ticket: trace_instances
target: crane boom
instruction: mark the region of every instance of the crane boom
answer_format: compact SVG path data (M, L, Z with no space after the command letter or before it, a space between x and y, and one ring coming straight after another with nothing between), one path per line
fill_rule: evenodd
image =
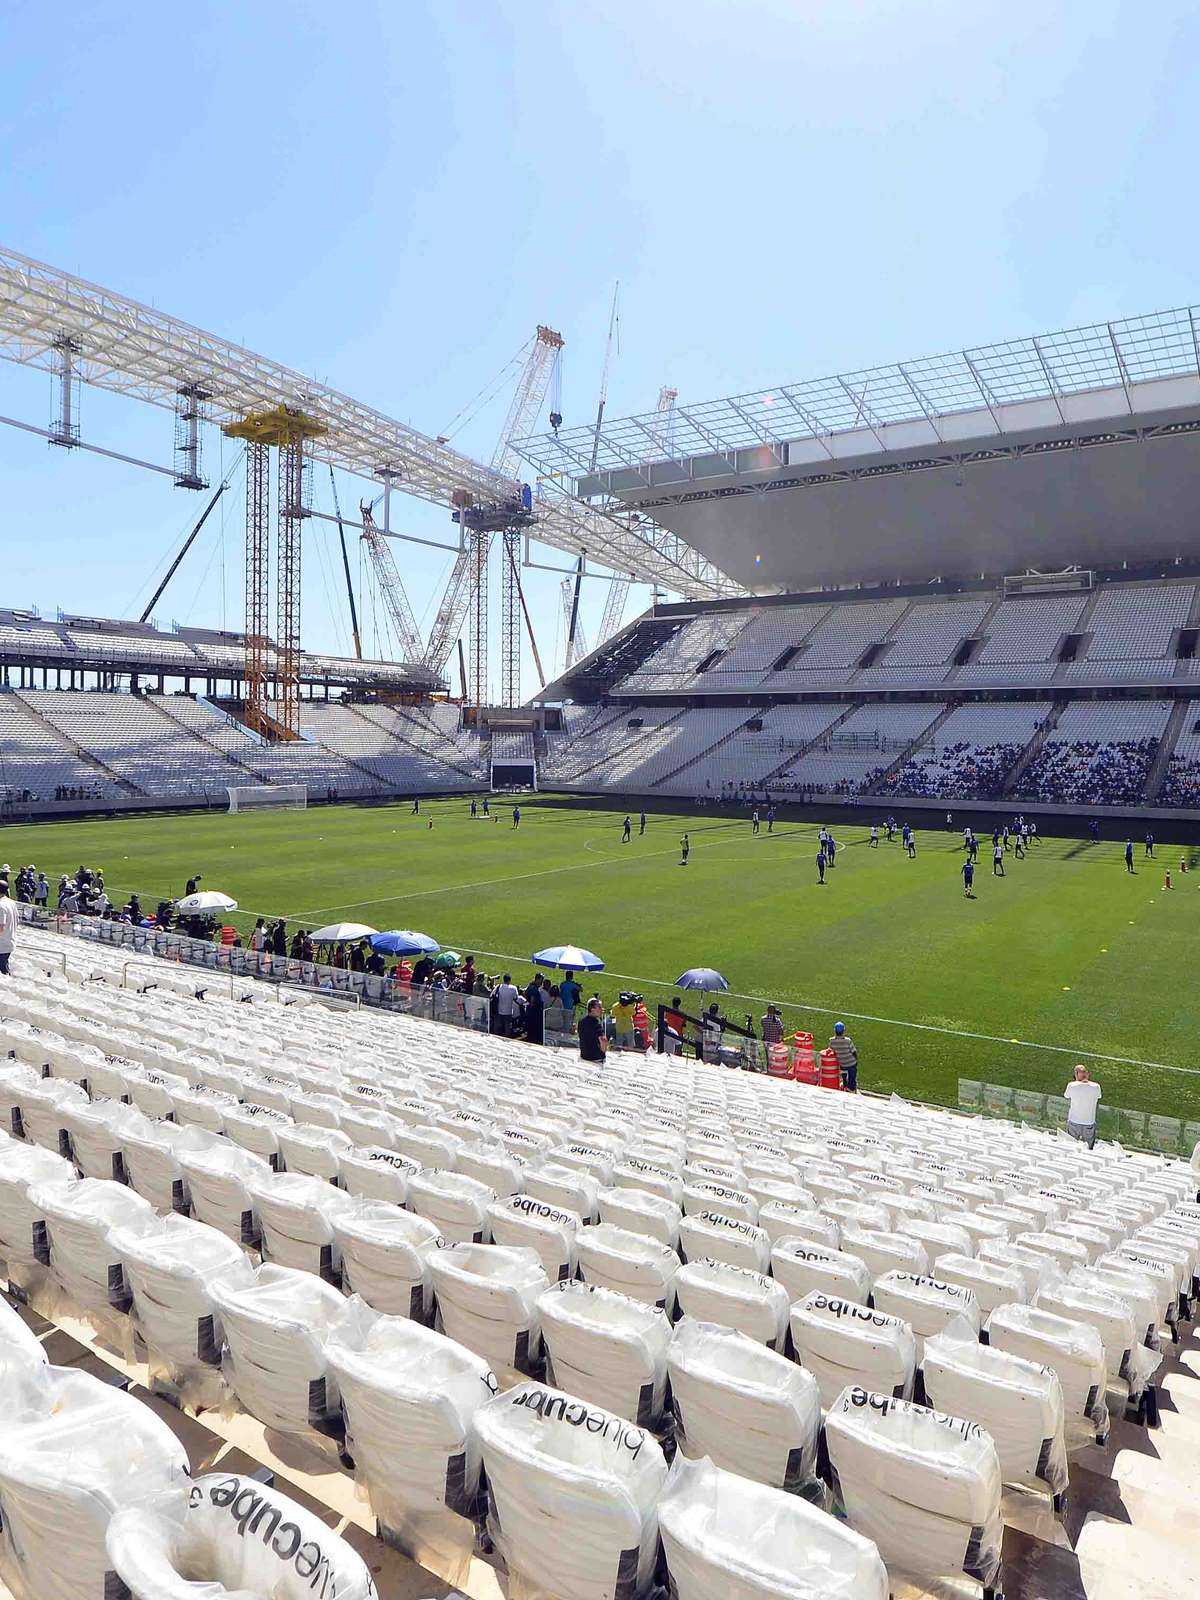
M615 578L609 585L609 590L602 615L597 643L602 645L617 632L621 625L631 581L629 577Z
M363 502L360 507L363 530L362 537L372 561L381 593L395 629L401 660L409 663L421 661L423 652L419 631L388 541L374 522L369 504Z
M493 457L498 472L515 477L521 461L511 442L527 436L540 414L563 343L562 335L547 326L539 324ZM440 673L445 667L467 615L471 596L472 574L485 570L494 532L474 529L467 531L464 524L464 540L449 577L423 653L424 664Z

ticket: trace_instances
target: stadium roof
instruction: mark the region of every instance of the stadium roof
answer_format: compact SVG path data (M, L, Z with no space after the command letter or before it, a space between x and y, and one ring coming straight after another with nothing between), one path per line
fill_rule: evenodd
M676 532L737 580L757 589L1002 572L1055 563L1095 564L1200 553L1200 522L1193 510L1200 444L1200 308L1185 308L934 356L606 422L600 429L566 429L522 441L522 452L544 472L567 476L580 496L621 501ZM1107 451L1092 446L1141 443L1142 450Z

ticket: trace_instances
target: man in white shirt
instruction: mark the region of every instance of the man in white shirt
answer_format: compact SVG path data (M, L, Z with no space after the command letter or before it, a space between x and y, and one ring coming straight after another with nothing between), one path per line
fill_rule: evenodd
M1074 1067L1073 1080L1065 1087L1064 1094L1068 1106L1067 1123L1068 1135L1087 1144L1089 1149L1094 1147L1096 1136L1096 1116L1098 1103L1102 1097L1102 1092L1099 1084L1090 1080L1088 1068L1080 1063Z
M510 973L505 973L501 985L496 989L497 1014L502 1034L511 1036L519 1012L521 1000L520 992L512 982Z
M16 929L19 921L16 904L9 896L7 879L0 879L0 975L9 975L10 958L14 948Z

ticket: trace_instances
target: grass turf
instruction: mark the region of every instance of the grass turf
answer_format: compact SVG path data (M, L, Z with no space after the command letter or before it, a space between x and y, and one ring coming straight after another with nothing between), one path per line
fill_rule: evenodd
M1144 860L1138 843L1135 875L1125 873L1122 845L1047 837L1022 862L1006 857L1007 877L992 879L990 840L982 841L973 902L962 896L960 836L920 831L916 860L908 860L899 841L868 848L868 827L837 823L838 863L823 888L815 882L816 821L781 821L755 838L745 815L652 813L645 836L621 844L622 811L582 797L536 796L523 801L520 830L510 828L510 803L496 799L496 821L472 820L462 798L384 807L315 808L304 812L160 816L5 827L0 832L0 860L36 862L52 881L81 862L102 867L114 902L136 889L149 913L160 897L178 896L192 873L240 901L234 921L246 932L256 915L287 915L292 928L352 917L379 928L416 927L492 969L528 978L532 950L571 940L598 952L608 964L594 985L606 999L628 984L653 1001L671 996L673 978L689 965L716 965L731 985L723 1007L733 1020L762 1015L768 997L785 1003L788 1026L805 1026L822 1042L842 1015L860 1050L862 1086L954 1104L959 1076L1059 1093L1078 1051L1130 1059L1091 1062L1109 1103L1177 1116L1200 1117L1200 1073L1166 1070L1197 1067L1193 980L1200 952L1200 872L1179 875L1181 847L1159 846L1157 862ZM679 866L682 829L691 832L691 863ZM1162 889L1166 866L1173 868L1174 890Z

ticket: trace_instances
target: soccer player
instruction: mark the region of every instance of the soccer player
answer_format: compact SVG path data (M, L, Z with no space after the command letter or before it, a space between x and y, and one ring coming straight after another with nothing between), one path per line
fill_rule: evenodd
M947 810L946 817L946 827L947 831L952 831L953 823L952 813Z
M869 848L878 848L879 841L877 825L872 825L870 831Z
M624 819L623 828L622 843L626 844L630 842L631 838L631 817L627 814Z
M1029 842L1036 845L1040 842L1038 837L1036 820L1030 822L1029 827Z
M1025 842L1023 832L1019 832L1015 835L1014 846L1014 854L1017 859L1023 859L1025 855Z
M816 863L819 884L824 884L825 880L825 873L827 861L824 844L820 843L816 857Z
M836 865L836 857L837 847L836 842L831 833L827 833L826 842L826 852L830 869Z
M773 827L776 814L775 808L773 805L768 808L767 815L767 828L768 834L773 833Z
M964 885L964 897L973 898L973 880L975 868L973 862L969 859L963 862L961 869Z
M758 835L760 828L760 815L757 807L752 814L752 831L754 835Z
M644 810L641 810L639 820L639 837L645 834L647 824L647 816Z
M1010 847L1010 827L1006 824L1003 828L1002 835L1003 849L1006 853Z
M472 818L476 818L478 811L477 802L473 797L470 804L470 814Z
M519 828L521 820L521 814L519 806L514 806L512 810L512 828L515 829Z
M1131 838L1127 838L1125 846L1124 855L1126 871L1131 874L1135 871L1133 863L1133 846Z
M1144 842L1144 855L1150 858L1154 858L1154 837L1151 831L1147 831Z
M690 841L687 832L682 836L681 843L681 866L687 866L690 852Z
M972 862L976 861L978 856L978 838L972 834L969 850L969 857Z
M485 816L490 816L490 803L488 797L484 796L482 803L482 814Z
M413 815L419 815L420 803L419 796L415 796L413 801L412 812Z
M993 853L993 876L1006 876L1003 858L1003 849L999 846L995 846Z
M909 859L915 859L917 852L915 840L915 833L909 828L906 844Z

